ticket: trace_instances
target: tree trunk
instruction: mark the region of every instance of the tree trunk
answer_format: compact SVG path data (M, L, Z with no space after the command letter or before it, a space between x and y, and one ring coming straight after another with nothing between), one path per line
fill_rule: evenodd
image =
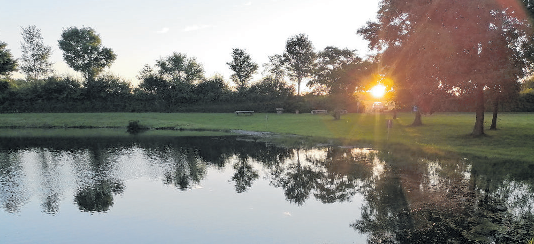
M478 87L475 94L476 98L476 120L472 133L473 136L481 136L485 134L484 131L484 113L485 109L484 104L484 92L482 87Z
M417 111L415 113L415 117L413 123L412 122L411 126L421 126L423 125L421 117L421 114L419 109L417 109Z
M493 107L493 115L492 122L490 128L490 130L497 130L497 126L498 108L499 102L497 98L494 102Z
M300 96L300 88L302 80L302 78L298 78L297 83L297 88L298 86L297 91L297 96Z

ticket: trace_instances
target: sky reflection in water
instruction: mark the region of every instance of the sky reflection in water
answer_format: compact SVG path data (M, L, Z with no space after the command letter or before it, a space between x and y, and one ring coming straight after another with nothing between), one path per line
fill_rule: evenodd
M349 226L359 217L362 197L353 190L345 188L346 196L338 199L328 199L328 204L322 204L317 187L299 185L304 178L295 172L304 171L315 175L311 183L326 173L326 169L317 166L315 161L324 160L326 149L300 150L279 148L263 143L254 143L233 137L205 137L145 142L102 142L97 140L84 143L76 143L72 140L61 141L56 145L47 146L32 142L27 146L13 146L1 151L0 192L0 239L9 243L145 243L149 242L166 243L341 243L363 242L366 238Z
M7 138L0 143L0 242L13 243L215 243L362 243L369 242L414 243L443 243L449 241L464 243L524 243L534 236L534 204L532 175L523 173L533 165L516 162L491 163L450 158L428 159L407 151L379 152L368 149L336 147L321 147L308 149L280 147L245 137L228 136L220 137L136 137L110 138Z

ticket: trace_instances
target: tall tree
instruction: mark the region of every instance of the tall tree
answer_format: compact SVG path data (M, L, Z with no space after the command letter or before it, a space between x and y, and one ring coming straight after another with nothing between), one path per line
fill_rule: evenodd
M286 42L285 51L283 55L286 68L290 76L297 84L297 95L300 96L300 89L302 81L312 75L316 56L313 46L311 42L305 34L299 34L289 38Z
M22 29L22 36L23 40L21 43L22 56L21 59L21 70L26 74L28 79L35 80L45 77L52 71L52 64L49 60L52 53L51 47L44 44L40 29L39 29L34 25L32 25Z
M381 52L381 63L403 88L411 94L416 105L421 105L436 96L437 91L444 89L458 89L475 97L476 119L472 134L476 136L484 134L483 124L484 118L484 89L499 84L507 77L517 77L519 67L515 67L514 50L509 44L520 39L509 39L505 32L522 21L514 12L521 11L501 1L491 1L477 0L471 1L383 0L378 15L378 21L367 25L358 31L369 41L372 48Z
M76 71L82 72L86 80L92 81L107 67L111 66L112 62L116 59L116 55L110 48L102 47L100 36L92 28L88 27L79 28L75 27L69 27L63 31L61 37L63 38L58 41L60 49L63 51L63 58L68 65Z
M11 53L9 49L6 48L7 44L3 42L0 41L0 76L6 76L10 74L11 72L16 71L17 67L17 63L16 59L13 58Z
M253 74L257 72L258 66L255 62L253 62L250 56L246 51L242 49L234 48L232 51L232 61L227 63L227 64L234 73L231 75L231 79L236 83L238 91L242 91L246 88L248 83L252 77Z

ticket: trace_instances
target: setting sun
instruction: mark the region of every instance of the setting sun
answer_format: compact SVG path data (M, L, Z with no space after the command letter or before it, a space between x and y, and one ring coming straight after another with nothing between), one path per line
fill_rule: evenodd
M376 98L380 98L384 96L386 92L386 87L384 86L385 85L379 84L375 86L370 90L371 95L375 97Z

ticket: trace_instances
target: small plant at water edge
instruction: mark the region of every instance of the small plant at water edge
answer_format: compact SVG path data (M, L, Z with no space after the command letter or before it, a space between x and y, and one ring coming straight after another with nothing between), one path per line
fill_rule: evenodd
M148 127L141 125L140 125L138 120L131 120L133 121L129 121L129 123L127 127L127 132L131 134L136 134L149 129L148 128Z

